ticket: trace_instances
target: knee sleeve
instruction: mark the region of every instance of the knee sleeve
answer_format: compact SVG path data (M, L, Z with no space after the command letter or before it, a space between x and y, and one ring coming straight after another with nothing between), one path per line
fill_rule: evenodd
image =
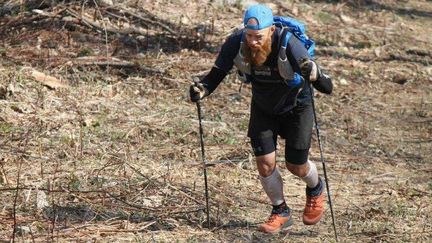
M276 149L276 136L271 131L267 131L262 133L261 133L259 137L253 138L251 138L251 145L253 149L255 156L259 156L263 155L268 154L275 151Z
M305 164L308 160L308 157L309 149L305 149L301 150L295 149L288 147L286 147L285 150L285 157L286 161L292 164L299 165Z

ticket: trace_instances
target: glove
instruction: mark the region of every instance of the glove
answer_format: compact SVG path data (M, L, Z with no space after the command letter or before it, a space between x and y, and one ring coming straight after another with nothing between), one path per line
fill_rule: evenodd
M197 102L203 98L208 94L208 90L206 89L202 83L196 82L195 83L191 85L189 90L191 102Z
M312 82L318 80L321 74L321 72L317 64L312 60L306 57L300 60L300 68L302 76L306 79Z

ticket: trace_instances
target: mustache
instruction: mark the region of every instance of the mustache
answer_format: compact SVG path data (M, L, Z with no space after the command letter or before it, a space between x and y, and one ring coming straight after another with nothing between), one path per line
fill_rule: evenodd
M245 56L244 54L245 60L246 62L250 63L255 66L259 66L263 64L266 60L268 56L271 52L271 38L269 38L264 44L256 49L252 50L249 46L245 45L247 46L246 50L244 50Z

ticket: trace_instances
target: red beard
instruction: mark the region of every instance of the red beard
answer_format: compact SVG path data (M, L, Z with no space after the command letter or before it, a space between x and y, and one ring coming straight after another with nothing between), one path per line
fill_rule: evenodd
M269 39L264 43L264 45L256 49L247 48L246 54L245 57L245 61L252 64L254 66L261 66L266 60L268 56L271 52L271 38L267 38Z

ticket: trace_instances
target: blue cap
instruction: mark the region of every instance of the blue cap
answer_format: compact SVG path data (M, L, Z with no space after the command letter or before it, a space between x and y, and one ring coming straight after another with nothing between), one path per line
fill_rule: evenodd
M245 28L256 30L260 30L269 27L274 24L273 23L273 17L272 10L268 7L262 4L257 4L249 7L246 11L244 16L244 20L243 20ZM252 18L253 18L257 20L258 24L254 25L248 24L246 23Z

